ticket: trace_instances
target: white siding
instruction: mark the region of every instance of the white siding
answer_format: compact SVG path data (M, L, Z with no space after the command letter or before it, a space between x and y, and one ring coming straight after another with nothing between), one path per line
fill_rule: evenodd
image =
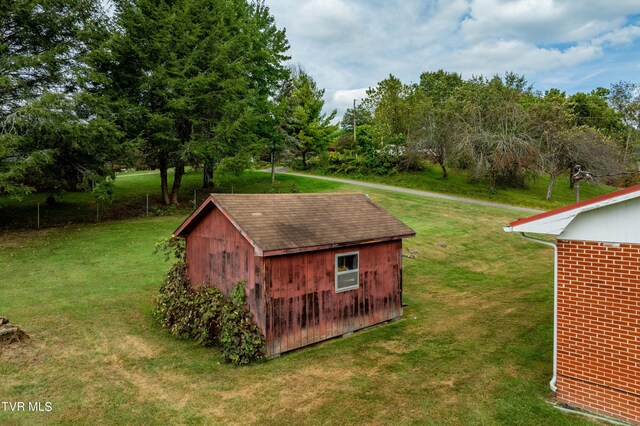
M606 206L578 214L568 225L561 234L558 235L558 239L609 242L632 243L640 243L640 198L635 198L615 204Z

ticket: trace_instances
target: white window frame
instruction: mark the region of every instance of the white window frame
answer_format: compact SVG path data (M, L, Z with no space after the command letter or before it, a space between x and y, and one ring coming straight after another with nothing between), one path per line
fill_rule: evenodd
M348 291L353 290L359 288L359 271L360 265L359 254L358 250L353 252L339 253L338 252L335 256L334 266L335 270L335 289L336 293ZM345 257L351 255L356 255L357 268L352 270L339 272L338 268L338 257ZM356 284L348 287L338 288L338 279L340 275L352 274L355 272L356 278Z

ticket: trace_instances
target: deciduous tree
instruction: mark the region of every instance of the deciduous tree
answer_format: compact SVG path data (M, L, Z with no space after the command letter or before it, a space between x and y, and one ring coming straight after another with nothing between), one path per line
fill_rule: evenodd
M423 126L424 132L425 146L432 160L441 166L444 180L448 177L446 165L450 155L454 153L459 138L458 101L459 89L463 86L464 82L459 74L441 70L434 72L426 72L420 75L419 89L430 99L431 108L425 116L426 120Z
M503 80L498 76L488 79L481 77L473 78L465 84L460 108L462 124L461 147L475 165L475 175L479 178L488 178L492 185L523 186L526 174L532 171L535 160L535 147L528 133L528 115L525 106L526 98L532 95L523 77L508 73Z
M534 100L529 109L529 132L536 145L536 151L538 159L538 166L542 172L546 173L549 177L548 185L546 193L546 201L551 198L555 178L570 168L574 160L572 149L573 142L572 138L573 134L572 130L575 124L575 119L567 105L565 93L553 88L543 96Z
M618 113L625 127L624 150L623 160L625 164L630 156L635 163L636 159L635 152L639 147L640 119L640 85L627 81L620 81L612 85L609 94L609 101L614 110Z

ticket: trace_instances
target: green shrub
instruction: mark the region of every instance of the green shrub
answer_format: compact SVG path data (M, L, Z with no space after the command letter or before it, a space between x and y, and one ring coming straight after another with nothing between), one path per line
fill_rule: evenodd
M220 324L219 342L221 347L223 358L227 361L236 364L247 364L261 357L263 353L265 342L264 336L253 320L253 314L244 308L245 302L244 282L241 281L231 293L228 299L222 309Z
M217 345L221 348L223 361L238 364L246 364L262 357L265 341L264 336L253 320L253 315L245 309L244 290L244 282L239 282L227 299L219 289L206 286L192 287L189 281L184 261L179 260L170 269L160 289L160 293L157 299L155 314L162 326L169 329L171 333L181 338L192 339L205 346ZM182 254L178 248L177 253Z
M186 266L184 262L177 262L170 269L160 289L160 293L157 299L155 313L162 326L169 329L172 334L182 337L189 338L193 337L192 328L192 323L190 319L192 311L192 297L190 297L189 282L186 272Z
M216 288L201 286L196 290L190 292L192 306L188 317L191 324L190 337L194 339L199 343L206 346L215 345L219 336L220 324L222 310L225 304L224 297L221 291Z
M185 262L186 250L185 239L181 237L172 236L167 238L162 239L155 243L154 254L160 252L164 253L165 257L165 261L169 261L172 258L174 258L180 262Z
M362 152L356 159L354 151L344 151L343 153L337 152L330 152L325 158L321 168L323 172L330 173L357 174L364 175L371 174L384 175L395 174L397 171L396 166L399 161L389 154L382 152Z

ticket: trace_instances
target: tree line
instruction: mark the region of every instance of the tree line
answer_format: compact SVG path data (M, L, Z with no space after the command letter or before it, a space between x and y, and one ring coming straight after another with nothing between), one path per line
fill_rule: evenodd
M549 182L546 199L550 198L554 181L559 175L568 174L571 187L579 179L624 175L628 170L637 171L640 121L640 86L630 82L618 82L608 88L598 88L588 93L567 94L557 89L536 92L524 77L510 72L503 76L462 78L459 74L440 70L422 73L418 83L406 84L391 75L369 90L356 108L347 111L340 125L341 130L333 141L327 141L328 153L318 162L329 171L388 174L401 170L410 171L420 169L427 158L440 166L444 180L448 177L448 166L468 170L473 179L486 181L492 186L523 186L528 178L543 174L548 176ZM354 135L354 113L356 117L356 131Z
M0 46L0 194L19 196L37 190L74 190L91 187L96 193L107 192L117 166L143 164L160 170L162 200L176 205L185 166L193 165L203 169L203 186L210 186L224 174L237 173L247 167L252 159L282 139L282 114L286 113L282 88L289 85L291 74L285 64L288 45L284 30L278 29L264 2L239 0L113 0L113 16L108 15L99 0L15 0L0 10L1 35ZM174 170L172 183L169 178L169 168Z
M640 113L638 84L622 82L587 93L566 94L556 89L542 93L533 90L523 77L509 72L503 77L463 79L459 74L442 71L422 73L418 83L405 84L392 75L368 90L366 98L336 123L336 112L324 113L324 91L301 66L287 66L289 42L262 0L112 0L110 15L99 0L14 0L0 10L0 195L20 196L35 191L92 190L96 197L109 197L115 169L136 165L160 169L162 202L176 205L186 166L201 169L204 188L218 185L261 160L268 163L286 162L303 169L318 167L329 171L385 174L421 168L427 159L439 164L445 180L451 167L468 170L474 179L486 180L490 185L523 185L528 177L545 173L550 179L548 198L555 178L569 170L571 177L612 175L636 166Z

